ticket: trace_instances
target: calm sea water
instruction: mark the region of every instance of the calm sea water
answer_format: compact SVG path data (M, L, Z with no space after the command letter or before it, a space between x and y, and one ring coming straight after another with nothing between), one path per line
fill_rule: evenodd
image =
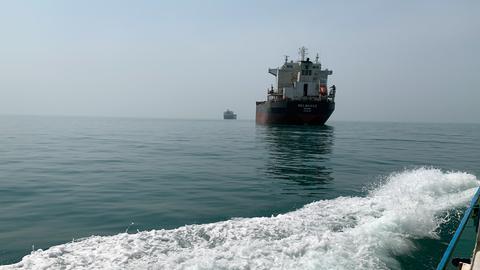
M60 245L54 253L35 252L23 267L48 264L48 258L58 261L50 267L61 268L61 264L97 268L112 268L113 264L135 269L144 264L162 269L191 266L210 268L282 268L327 269L329 262L347 270L352 262L360 268L367 267L417 269L431 268L438 262L458 219L454 217L447 222L438 219L450 210L465 207L480 174L480 125L330 122L325 127L293 126L258 126L252 121L208 121L102 118L1 116L0 125L0 264L15 264L34 250ZM133 241L140 251L118 251ZM84 254L75 257L71 250ZM94 259L82 261L81 256ZM108 261L110 255L118 260ZM88 237L93 235L110 237Z

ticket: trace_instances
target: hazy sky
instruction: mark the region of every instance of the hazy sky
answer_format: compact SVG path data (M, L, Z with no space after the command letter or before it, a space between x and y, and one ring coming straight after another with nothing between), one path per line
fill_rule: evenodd
M303 45L308 47L312 58L318 51L324 66L334 71L329 82L337 85L337 105L332 120L460 122L480 122L480 1L275 1L15 1L0 2L0 114L71 115L219 119L226 108L235 110L241 119L254 119L255 101L265 99L266 89L275 80L266 70L283 64L283 54L297 58L297 48Z

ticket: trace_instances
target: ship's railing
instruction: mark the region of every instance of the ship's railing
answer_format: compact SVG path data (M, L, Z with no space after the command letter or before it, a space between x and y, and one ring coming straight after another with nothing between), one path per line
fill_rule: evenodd
M283 100L283 95L281 94L270 94L267 96L267 100L272 101L278 101Z
M480 189L479 187L473 197L469 206L465 212L463 217L450 242L441 260L436 269L438 270L451 269L459 269L459 262L466 262L470 263L468 259L472 258L477 240L479 217L479 207ZM469 235L462 235L467 230Z
M292 100L311 101L323 101L334 102L334 99L329 97L315 96L304 96L293 99L286 97L280 94L271 94L267 96L267 100L270 101L277 101Z
M327 89L325 94L318 93L318 95L312 96L303 96L299 99L306 100L325 100L330 102L334 102L336 90L334 89L329 90ZM273 85L271 88L267 88L267 100L270 101L277 101L288 100L290 99L277 91L279 90L274 90ZM286 91L284 89L284 87L282 91Z

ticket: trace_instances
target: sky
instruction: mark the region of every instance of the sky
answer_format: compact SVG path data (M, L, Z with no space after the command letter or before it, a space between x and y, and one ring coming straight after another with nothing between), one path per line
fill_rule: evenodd
M480 0L442 1L390 1L386 0L346 1L140 1L15 1L0 1L0 114L172 118L203 119L220 119L226 108L234 110L240 119L255 119L255 101L266 99L266 89L276 80L267 70L283 64L284 54L296 60L299 47L306 46L312 58L318 53L323 66L334 71L328 82L337 86L336 110L330 119L344 121L449 122L480 123Z

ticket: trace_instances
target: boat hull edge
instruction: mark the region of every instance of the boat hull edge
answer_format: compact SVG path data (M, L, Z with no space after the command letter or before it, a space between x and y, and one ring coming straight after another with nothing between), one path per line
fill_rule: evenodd
M256 123L265 125L272 124L312 125L324 125L335 109L335 103L330 101L265 101L263 102L257 102L256 107Z

